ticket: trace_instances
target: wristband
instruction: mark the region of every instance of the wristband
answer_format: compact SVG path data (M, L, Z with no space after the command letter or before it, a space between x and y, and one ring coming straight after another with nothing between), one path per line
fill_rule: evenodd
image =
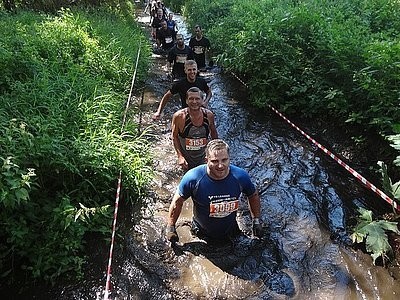
M253 218L253 224L260 224L260 219L258 218Z

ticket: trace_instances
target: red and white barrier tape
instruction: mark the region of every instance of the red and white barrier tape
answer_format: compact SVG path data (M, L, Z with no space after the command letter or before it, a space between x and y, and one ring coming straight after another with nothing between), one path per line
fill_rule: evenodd
M395 201L394 201L388 196L356 171L350 167L334 154L315 140L288 119L280 112L270 105L268 105L271 109L281 117L294 128L300 132L304 136L325 153L335 160L337 163L343 167L361 182L368 188L374 192L378 195L384 200L391 205L398 211L400 211L400 209Z
M121 188L122 178L122 171L120 171L118 179L117 189L116 196L114 214L112 230L112 235L109 256L107 271L106 285L105 287L104 300L108 300L110 287L111 283L111 269L113 252L115 235L119 201ZM126 116L129 108L132 95L134 87L134 83L136 78L137 70L141 49L141 44L139 44L139 47L135 66L134 73L132 77L131 85L125 109L123 116L121 130L121 134L122 136L126 121Z
M112 230L111 244L110 247L108 263L107 272L106 286L105 289L104 300L108 300L110 286L111 282L110 283L111 275L111 268L113 252L114 243L116 228L118 210L120 194L121 189L122 175L121 171L120 171L117 188L115 204L114 215Z

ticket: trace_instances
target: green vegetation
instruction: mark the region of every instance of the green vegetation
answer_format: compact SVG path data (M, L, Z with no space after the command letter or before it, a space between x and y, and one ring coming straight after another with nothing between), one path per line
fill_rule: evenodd
M367 252L370 253L375 263L377 258L381 257L383 261L383 264L385 264L389 253L392 253L392 249L388 241L388 238L386 234L387 231L391 231L400 234L400 232L397 227L397 222L391 222L384 220L373 221L372 212L363 208L359 208L359 213L357 225L355 226L354 231L351 237L352 237L353 242L360 243L365 242Z
M121 135L122 118L139 47L141 51L137 79L144 80L148 67L149 48L146 37L136 25L132 15L127 11L65 9L54 15L21 11L10 14L0 10L0 220L1 224L0 271L3 282L13 280L17 266L22 266L28 276L53 281L60 275L82 275L84 240L85 233L95 232L106 233L105 238L110 238L112 212L118 174L122 169L124 201L137 201L143 193L152 173L148 145L144 136L138 136L138 127L133 117L134 109L130 110L124 130Z
M58 11L63 8L72 7L99 7L100 5L104 8L117 9L121 12L126 12L126 9L132 6L132 1L126 0L2 0L0 3L0 8L4 8L8 11L14 11L20 9L29 9L37 11L56 13Z
M382 180L383 187L385 191L388 195L390 197L399 205L400 205L400 181L399 181L393 184L391 179L388 175L388 172L387 167L385 163L381 161L377 161L380 169Z
M178 13L182 13L185 4L185 0L165 0L163 1L166 6L167 7L172 11Z
M205 0L186 1L184 11L190 27L197 23L203 25L206 34L212 42L213 52L218 54L218 63L228 70L239 74L248 84L252 103L265 109L269 104L290 115L300 115L304 118L316 118L323 116L335 121L335 127L353 123L366 131L373 130L386 137L400 134L400 2L396 0L340 0L336 1L322 0L297 1L291 0L227 0L211 1ZM398 137L394 136L394 145L398 144ZM399 157L394 163L400 166Z

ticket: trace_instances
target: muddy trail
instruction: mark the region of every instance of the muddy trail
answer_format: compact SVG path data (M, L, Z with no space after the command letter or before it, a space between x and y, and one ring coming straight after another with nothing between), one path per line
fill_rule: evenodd
M208 81L213 93L209 108L215 113L218 133L230 146L232 163L248 171L260 193L263 219L266 234L261 240L253 239L250 234L251 219L246 205L240 208L238 219L239 226L246 234L228 245L210 246L190 234L189 227L192 213L190 198L186 203L176 226L181 243L172 249L165 239L166 215L171 198L183 173L176 164L176 156L170 136L171 115L180 108L180 101L176 95L167 105L160 121L153 121L152 116L162 96L172 85L166 73L166 57L153 55L149 77L142 94L137 95L134 105L139 107L138 120L153 146L155 178L144 201L133 208L122 204L120 211L117 244L113 261L111 299L339 299L400 299L399 268L396 264L388 268L374 265L370 256L350 246L348 227L360 206L376 210L385 203L365 188L354 178L271 111L261 111L248 106L247 88L234 77L225 73L217 66L200 74ZM91 253L90 271L82 282L55 287L32 298L38 299L103 299L108 254L106 249L99 249ZM182 17L176 16L181 33L189 38ZM138 20L148 29L148 15L143 14L141 8Z

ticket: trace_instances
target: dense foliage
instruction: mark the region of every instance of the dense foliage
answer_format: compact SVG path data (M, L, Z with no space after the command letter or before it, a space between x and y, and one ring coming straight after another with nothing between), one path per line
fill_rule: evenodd
M62 8L77 7L75 6L84 7L99 7L99 6L111 8L118 8L122 11L126 9L132 1L122 0L3 0L0 2L0 6L9 11L13 11L19 9L30 9L45 12L56 12Z
M164 0L163 2L166 6L167 7L174 12L178 13L182 13L183 9L184 11L185 2L187 1L183 0Z
M190 25L201 24L205 29L205 33L212 42L213 52L219 54L217 61L227 69L241 75L247 82L253 103L263 108L272 105L289 114L294 114L312 118L324 116L336 121L335 127L342 125L346 122L357 125L366 130L374 130L385 136L391 136L394 145L399 145L400 121L400 2L396 0L310 0L304 1L282 0L220 0L211 2L207 0L192 0L186 2L184 11ZM396 162L400 166L400 156Z
M141 194L151 175L150 161L148 145L143 136L138 135L138 126L130 114L121 135L122 118L139 47L142 53L136 78L143 81L148 67L149 48L145 37L132 18L123 17L120 13L103 10L63 10L56 16L20 11L14 14L0 12L0 218L2 229L0 235L0 275L11 280L15 271L14 267L20 265L27 270L27 275L44 278L51 281L61 274L81 274L84 260L82 253L85 232L104 232L110 238L111 218L118 174L122 170L124 193L133 201Z

